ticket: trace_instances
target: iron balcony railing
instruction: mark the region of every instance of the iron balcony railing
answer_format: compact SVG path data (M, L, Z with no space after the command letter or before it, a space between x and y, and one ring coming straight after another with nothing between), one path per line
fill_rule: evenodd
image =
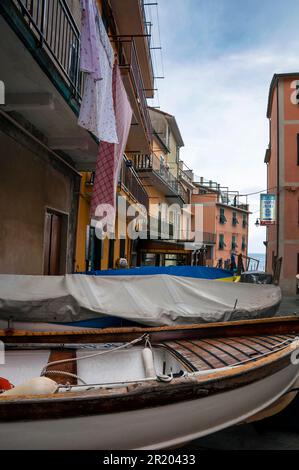
M77 101L81 101L83 82L82 75L80 71L80 32L75 22L66 0L10 0L15 4L31 30L36 36L39 42L41 48L45 49L63 76L71 90L73 95Z
M189 184L193 184L193 177L194 179L193 171L181 160L179 163L179 178L185 181Z
M151 50L151 31L152 25L151 21L148 21L146 15L144 0L140 0L140 3L143 20L145 31L148 48L147 49L148 60L150 67L152 76L154 76L154 72L152 59Z
M149 205L149 199L148 195L143 186L136 172L132 166L132 162L125 157L124 157L121 168L119 179L119 185L129 192L133 196L136 201L144 206L148 211Z
M182 186L180 182L178 182L178 192L185 204L188 204L190 201L189 192Z
M186 172L187 171L185 171L180 168L179 169L179 177L183 180L187 181L190 185L191 184L193 183L192 179L193 178L189 176Z
M128 70L130 74L133 83L135 95L138 103L144 129L145 130L148 142L150 143L152 138L152 126L148 109L146 95L137 54L134 38L125 39L122 37L115 37L114 40L117 46L119 64L120 68Z
M154 154L149 155L134 155L134 166L137 171L143 170L148 170L152 171L160 177L173 191L177 193L179 192L178 187L178 181L176 177L171 173L165 163L165 161L159 158Z

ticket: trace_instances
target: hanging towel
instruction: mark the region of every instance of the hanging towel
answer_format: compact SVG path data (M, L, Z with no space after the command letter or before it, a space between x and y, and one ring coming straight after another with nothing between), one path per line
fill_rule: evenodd
M81 29L80 56L80 70L87 73L92 74L94 79L102 79L100 63L101 51L99 37L97 30L98 27L96 21L96 6L93 1L87 0L80 0L82 14L81 19L82 24Z
M111 144L104 142L100 143L98 156L96 166L96 171L91 203L91 218L95 215L96 208L100 204L110 204L114 209L116 205L116 193L119 174L123 156L129 133L132 117L132 109L125 90L118 65L115 63L113 74L113 91L117 128L117 132L119 139L119 144ZM109 231L113 231L113 228L109 227Z
M82 40L80 66L81 71L86 72L84 86L84 90L78 122L79 125L93 133L100 141L104 141L110 143L118 143L118 138L116 128L116 121L113 103L112 84L112 78L114 58L114 52L111 45L102 20L94 0L81 0L82 14Z

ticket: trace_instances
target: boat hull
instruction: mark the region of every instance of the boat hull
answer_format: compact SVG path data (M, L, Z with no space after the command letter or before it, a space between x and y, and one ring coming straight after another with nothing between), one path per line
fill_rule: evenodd
M141 449L150 450L166 448L173 446L182 445L187 442L218 431L222 429L243 421L274 403L287 391L291 389L298 376L299 366L291 364L270 375L250 384L224 392L201 398L152 408L144 408L123 412L66 418L54 419L0 422L0 449L65 449L88 450Z

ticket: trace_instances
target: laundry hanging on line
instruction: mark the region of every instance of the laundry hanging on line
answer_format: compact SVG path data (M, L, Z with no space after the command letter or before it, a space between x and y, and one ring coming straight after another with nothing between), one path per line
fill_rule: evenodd
M94 0L81 0L82 15L81 32L81 47L80 70L85 73L84 89L78 122L79 125L91 132L101 141L112 143L118 143L118 139L115 114L113 100L112 81L114 58L114 52L112 47L100 14Z
M99 151L96 166L96 170L93 190L91 204L91 218L96 215L97 206L101 204L108 204L115 208L116 204L116 193L120 169L125 148L127 141L132 119L132 109L125 89L122 80L118 64L115 63L113 73L113 93L116 118L117 133L119 138L119 144L113 144L105 142L101 142L99 146ZM113 232L114 226L107 229Z

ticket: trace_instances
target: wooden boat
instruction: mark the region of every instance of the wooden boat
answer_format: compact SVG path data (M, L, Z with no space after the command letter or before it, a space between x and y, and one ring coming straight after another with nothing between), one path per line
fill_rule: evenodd
M47 376L55 385L55 391L42 394L33 386L28 395L21 390L15 395L0 394L0 449L158 449L176 446L257 416L262 412L272 413L270 407L277 410L277 404L292 390L299 374L299 342L296 335L299 331L299 319L295 317L277 318L197 325L143 328L122 328L60 333L56 332L1 331L0 338L6 345L6 363L0 366L0 374L18 387L30 377Z

